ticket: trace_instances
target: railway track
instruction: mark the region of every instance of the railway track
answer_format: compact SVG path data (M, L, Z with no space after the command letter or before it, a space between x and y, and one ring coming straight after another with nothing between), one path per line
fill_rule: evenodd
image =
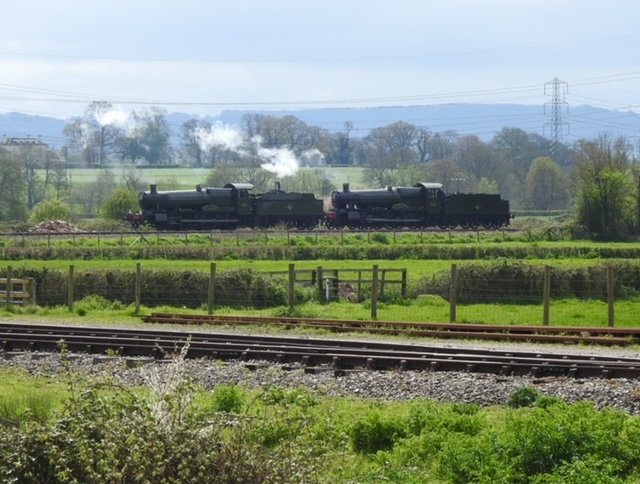
M522 228L502 227L498 229L488 229L481 227L474 229L464 229L460 227L445 229L437 227L424 227L420 229L413 229L400 227L392 229L380 227L374 229L358 228L354 229L346 228L337 230L320 227L311 230L299 229L252 229L244 228L231 230L223 230L219 229L209 230L166 230L158 231L154 230L98 231L50 232L6 232L0 233L1 238L19 238L38 239L47 238L62 239L78 237L96 238L94 237L115 238L137 236L141 234L152 237L159 236L166 236L183 237L190 234L199 235L212 234L218 236L236 237L236 233L245 234L253 234L258 233L273 236L280 236L288 234L295 235L334 235L339 232L358 234L365 234L375 232L394 232L399 234L410 233L444 233L449 232L459 234L475 234L479 232L493 233L497 231L508 233L515 233L522 232Z
M590 344L624 346L638 343L640 339L640 328L578 327L533 326L439 323L342 320L306 318L199 315L163 313L154 313L141 319L148 323L233 326L254 325L269 325L283 327L289 329L298 327L327 330L333 332L344 332L395 335L408 335L424 337L510 341L525 341L551 343Z
M250 368L275 362L291 369L303 369L307 372L332 371L337 375L350 371L378 370L458 371L499 374L507 376L518 375L588 378L640 378L640 359L593 355L577 355L536 352L449 348L382 342L371 342L211 333L207 332L154 330L0 323L0 353L6 357L15 352L32 351L59 351L61 340L70 352L96 354L117 354L122 356L161 359L188 344L187 357L217 360L242 360Z

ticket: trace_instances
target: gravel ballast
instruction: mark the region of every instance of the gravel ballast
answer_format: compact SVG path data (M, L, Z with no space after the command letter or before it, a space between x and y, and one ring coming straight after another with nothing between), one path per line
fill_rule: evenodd
M633 415L640 415L640 379L587 379L516 377L460 372L437 372L425 371L385 372L365 371L349 372L341 376L335 376L333 371L306 373L300 369L289 370L277 365L250 361L250 371L247 362L217 362L209 360L186 360L182 363L184 373L190 376L205 389L210 390L219 384L236 384L248 389L276 386L290 389L305 387L311 390L315 395L333 397L355 396L360 398L396 401L426 398L441 402L475 403L483 407L506 404L510 396L521 387L534 386L546 395L561 398L570 404L579 401L593 401L598 409L615 408ZM116 357L96 357L89 355L72 355L69 362L73 370L91 376L111 376L127 385L144 384L155 369L169 368L166 362L156 363L151 360ZM62 376L64 367L61 355L55 354L25 353L5 354L0 363L4 367L20 367L37 376ZM622 350L599 349L588 353L603 352L633 357L638 353ZM567 348L557 349L543 347L546 352L561 351L566 353ZM526 349L520 346L513 351ZM576 348L576 352L586 352Z

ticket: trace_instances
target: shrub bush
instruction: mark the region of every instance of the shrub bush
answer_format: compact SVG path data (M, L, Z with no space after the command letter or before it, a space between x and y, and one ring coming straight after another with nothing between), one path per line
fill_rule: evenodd
M292 453L287 449L296 447L295 437L285 446L268 449L251 437L254 428L262 425L261 419L238 419L230 423L227 416L202 415L192 404L195 389L186 378L181 354L169 365L161 365L149 377L151 395L141 396L122 387L109 378L87 382L75 379L69 382L72 395L61 412L49 420L25 422L21 427L0 422L0 483L41 482L179 482L183 483L226 482L261 483L266 482L310 482L313 469L313 459L304 452Z
M350 430L350 438L354 451L365 454L372 454L380 451L392 449L396 440L406 435L406 430L399 419L393 419L388 416L383 416L380 412L372 411L365 416L354 423Z
M517 390L508 398L507 405L513 408L532 407L541 396L540 391L535 388L530 386L525 386L527 387L522 387Z

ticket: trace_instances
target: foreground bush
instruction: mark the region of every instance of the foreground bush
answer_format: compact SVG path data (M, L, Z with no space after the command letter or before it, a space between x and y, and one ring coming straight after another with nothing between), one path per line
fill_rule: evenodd
M247 483L308 482L314 468L313 461L305 452L292 453L289 448L296 445L294 436L290 441L276 440L268 447L252 435L266 423L237 414L221 411L199 412L192 400L194 393L185 372L182 358L176 358L173 364L150 375L151 396L143 397L117 385L114 381L70 382L73 395L65 404L63 411L46 421L31 418L28 412L19 425L6 422L0 427L0 483L64 483L68 482L101 483L178 482L182 483L229 482Z
M59 413L23 413L19 419L0 419L0 483L137 483L141 482L222 483L388 482L407 483L609 483L638 482L640 459L640 419L615 410L598 411L592 403L582 402L571 405L525 387L512 394L511 407L484 409L472 404L440 404L427 400L394 403L370 400L319 398L303 387L293 390L270 386L249 392L230 384L220 384L210 393L199 391L190 378L181 354L170 364L139 370L147 382L148 391L122 387L109 379L86 381L69 376L70 397ZM268 370L274 382L283 376L274 368Z

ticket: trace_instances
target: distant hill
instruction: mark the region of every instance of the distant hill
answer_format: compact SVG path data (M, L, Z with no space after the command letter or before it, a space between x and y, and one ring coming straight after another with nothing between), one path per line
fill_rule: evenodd
M287 111L225 110L218 116L209 116L204 118L213 123L220 122L226 125L238 125L243 115L257 113L280 117L288 115L296 116L307 124L334 132L343 131L345 123L350 122L354 128L350 134L354 137L363 137L373 128L385 126L398 121L403 121L438 132L453 130L462 135L477 135L487 142L504 127L520 128L528 132L551 136L551 113L548 105L546 112L543 106L507 104L448 104L429 106L361 108L330 108ZM580 138L593 138L604 131L617 136L634 137L638 135L640 116L632 112L609 110L584 105L569 108L561 113L563 141L570 143ZM55 118L17 113L0 114L0 135L10 137L37 137L54 148L59 148L64 144L63 129L69 121ZM187 120L197 117L186 113L169 113L167 120L172 130L172 144L177 145L180 126Z
M443 105L401 107L308 109L300 111L273 111L261 113L277 116L294 115L306 123L334 132L343 130L345 122L352 122L354 130L352 136L364 136L373 128L384 126L398 121L402 121L437 132L452 130L462 135L476 135L488 142L504 127L520 128L529 132L551 137L551 108L535 105L497 104L447 104ZM580 105L561 112L561 129L564 141L569 143L584 138L593 138L604 131L625 137L637 136L640 123L640 116L632 112L607 110L586 105ZM226 124L237 124L244 114L261 112L259 111L224 111L216 118Z
M64 128L68 123L66 120L48 117L23 114L19 113L8 113L4 114L0 114L0 136L5 137L30 137L39 138L45 143L52 147L57 147L62 146L64 142L62 133Z

